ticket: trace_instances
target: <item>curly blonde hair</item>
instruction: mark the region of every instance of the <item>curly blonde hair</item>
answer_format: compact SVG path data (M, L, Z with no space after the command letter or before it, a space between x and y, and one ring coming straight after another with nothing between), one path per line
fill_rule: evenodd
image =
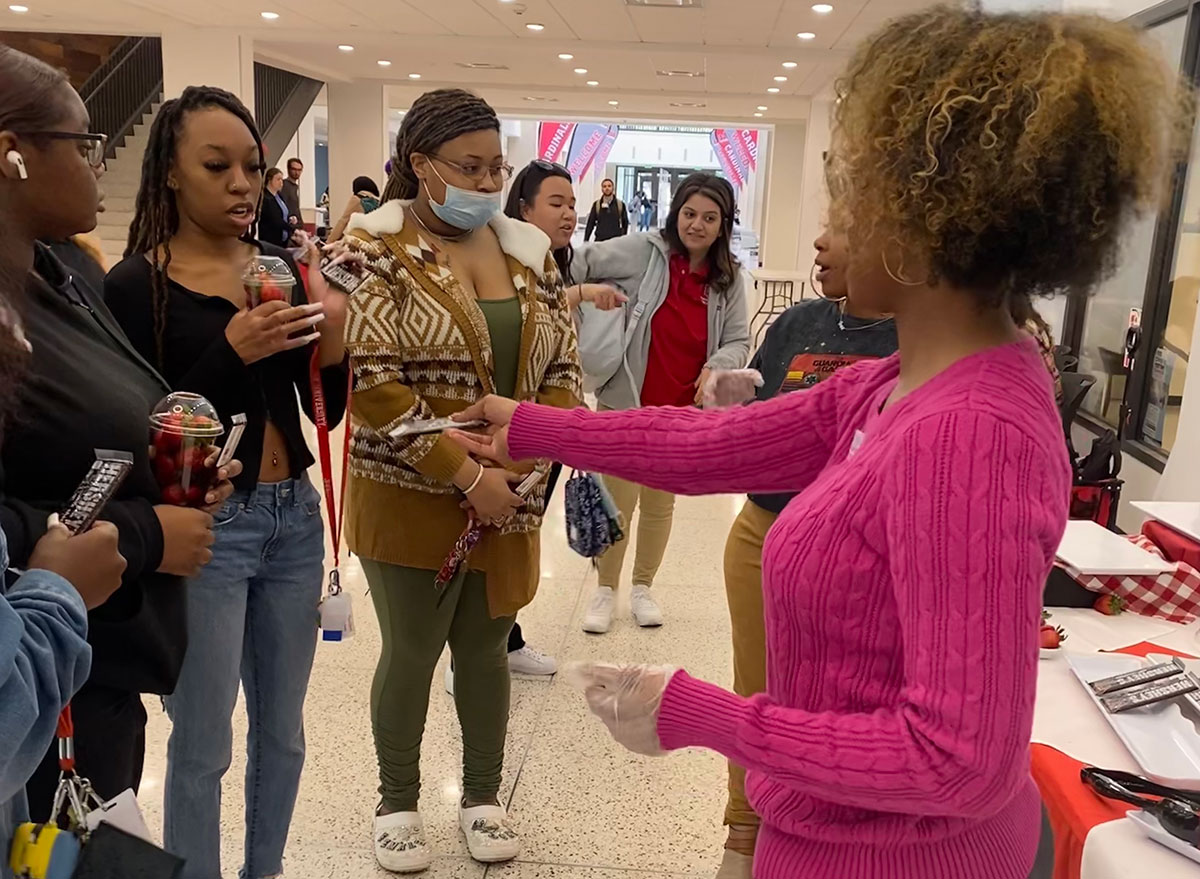
M1128 26L1093 16L1038 13L997 15L940 7L894 20L860 46L839 84L834 139L828 166L832 224L849 235L852 253L883 250L889 273L909 281L945 282L975 291L985 306L1000 306L1011 297L1089 289L1115 267L1122 224L1134 212L1154 208L1190 137L1192 95L1141 33Z

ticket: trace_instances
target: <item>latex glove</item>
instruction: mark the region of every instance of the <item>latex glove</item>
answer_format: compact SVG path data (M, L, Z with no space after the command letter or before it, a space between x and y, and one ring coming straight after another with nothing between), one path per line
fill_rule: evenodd
M671 666L629 665L621 666L605 663L582 662L569 664L563 671L567 682L583 690L591 711L603 721L616 741L633 752L649 756L662 756L667 753L659 740L657 725L663 695L668 684L678 669Z
M701 389L703 408L708 409L729 407L744 404L755 398L756 389L763 386L764 381L760 372L753 369L738 369L734 370L716 370L709 373Z

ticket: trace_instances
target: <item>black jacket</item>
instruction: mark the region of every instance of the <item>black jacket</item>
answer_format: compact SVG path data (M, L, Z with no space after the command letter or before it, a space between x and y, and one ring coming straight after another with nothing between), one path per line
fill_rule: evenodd
M277 200L273 194L268 191L264 191L262 199L261 212L258 225L258 237L263 241L278 247L287 247L295 228L282 213Z
M61 510L93 461L95 448L132 452L136 465L119 492L100 514L120 529L120 550L128 562L122 585L105 604L89 613L89 641L95 648L90 683L126 691L165 694L173 691L186 646L185 589L183 579L157 572L163 553L163 535L153 507L161 498L149 461L148 413L170 389L162 378L133 348L103 303L99 292L40 244L21 308L25 332L34 349L30 366L22 381L15 409L8 419L0 451L0 522L7 538L12 566L23 567L46 528L47 514Z
M593 205L589 214L585 230L585 241L590 241L594 229L596 233L596 241L603 241L624 235L628 232L629 224L628 214L624 203L614 196L607 207L602 205L602 200L597 200Z

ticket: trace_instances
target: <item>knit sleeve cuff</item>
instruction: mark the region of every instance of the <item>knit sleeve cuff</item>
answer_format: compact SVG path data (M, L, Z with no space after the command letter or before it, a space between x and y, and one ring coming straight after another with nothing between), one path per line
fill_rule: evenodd
M663 695L657 727L660 742L668 751L689 747L706 747L728 756L733 753L737 727L746 699L709 683L695 679L682 670L673 676Z
M559 461L559 455L568 450L563 447L562 435L573 410L526 403L522 403L517 409L510 423L508 441L510 457L515 461L546 457L552 457Z

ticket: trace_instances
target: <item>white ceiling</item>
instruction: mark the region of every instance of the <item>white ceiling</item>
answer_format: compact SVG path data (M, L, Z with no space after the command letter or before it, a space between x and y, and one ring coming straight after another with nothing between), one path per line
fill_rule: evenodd
M0 29L145 34L181 27L211 27L215 20L225 29L251 34L258 58L324 79L381 81L391 85L391 105L403 108L424 89L451 84L475 89L500 110L510 114L746 121L765 124L805 119L811 96L827 92L854 44L888 18L928 5L931 0L829 0L835 10L822 16L811 9L814 0L702 0L702 8L634 7L620 0L273 0L21 0L31 11L18 16L0 5ZM507 68L483 71L462 66L480 62ZM693 78L658 74L670 70L703 74ZM277 21L263 21L261 11L278 12ZM526 29L527 22L545 25L540 33ZM801 41L798 32L813 32L816 39ZM354 45L353 53L338 51L338 44ZM760 104L768 107L760 119L753 116ZM564 52L575 55L571 62L557 59ZM574 67L588 68L586 76L573 73Z

